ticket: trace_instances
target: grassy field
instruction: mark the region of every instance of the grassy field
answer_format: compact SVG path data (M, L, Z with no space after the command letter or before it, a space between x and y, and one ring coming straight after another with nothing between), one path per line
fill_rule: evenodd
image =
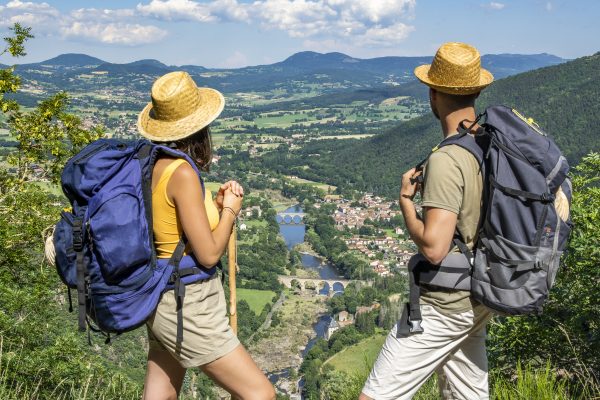
M227 136L231 135L227 133L219 133L211 132L211 136L213 145L216 149L224 145L226 136Z
M288 176L286 177L290 179L291 183L306 184L307 184L322 190L326 192L327 193L329 189L333 192L338 188L335 186L317 182L297 177L293 176Z
M365 370L370 370L385 340L386 336L384 335L375 335L347 348L326 361L326 364L330 364L337 370L351 374L355 373L357 366L365 366Z
M262 219L243 219L245 220L241 221L249 227L266 227L268 222L266 220Z
M245 300L249 305L252 311L257 315L259 315L263 309L265 305L271 303L273 298L276 294L272 291L264 290L247 289L239 288L237 290L237 296L238 300Z

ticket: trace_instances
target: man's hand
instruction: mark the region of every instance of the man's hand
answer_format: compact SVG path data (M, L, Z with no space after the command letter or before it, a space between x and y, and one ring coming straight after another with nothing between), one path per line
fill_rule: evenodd
M422 170L417 170L416 168L412 168L403 174L400 192L400 201L402 202L403 199L408 199L412 201L415 195L420 189L420 183L416 182L416 178L422 175Z

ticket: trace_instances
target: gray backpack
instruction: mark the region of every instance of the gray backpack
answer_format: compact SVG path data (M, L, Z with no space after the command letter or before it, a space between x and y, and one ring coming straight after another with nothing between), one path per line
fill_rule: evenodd
M409 262L410 296L407 319L412 333L420 332L419 285L424 284L453 289L470 290L474 299L501 314L516 315L540 313L555 279L561 255L566 247L572 224L568 212L572 191L568 177L569 165L557 146L531 119L527 119L513 109L502 106L492 106L476 118L483 128L474 136L467 133L469 129L461 127L459 134L449 137L438 146L458 145L472 153L480 164L484 180L484 205L482 223L473 252L465 245L458 231L453 242L462 252L449 254L440 265L431 265L419 254ZM558 193L566 210L557 211L555 200Z

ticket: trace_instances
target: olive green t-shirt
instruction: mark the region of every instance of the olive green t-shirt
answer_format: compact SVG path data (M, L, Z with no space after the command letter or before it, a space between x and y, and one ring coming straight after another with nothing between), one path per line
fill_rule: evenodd
M477 237L481 209L483 181L479 165L475 157L468 151L456 145L447 145L432 153L429 158L424 170L424 180L422 200L422 207L440 208L457 214L457 229L467 246L472 249ZM455 313L471 310L472 306L469 291L464 291L427 287L423 287L421 293L421 302L435 306L440 312ZM451 251L459 252L455 246Z

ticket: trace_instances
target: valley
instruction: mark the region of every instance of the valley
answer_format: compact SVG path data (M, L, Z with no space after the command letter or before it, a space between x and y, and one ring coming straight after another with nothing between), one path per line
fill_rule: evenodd
M238 225L238 289L239 337L279 391L279 399L313 399L335 383L352 384L357 365L368 371L387 332L395 322L407 292L406 263L417 249L407 236L397 201L400 174L424 157L440 139L437 122L430 113L427 91L412 78L413 67L430 61L424 57L388 57L350 62L342 53L306 53L299 53L277 64L227 70L190 66L167 66L154 60L142 60L128 64L113 64L85 55L63 55L44 62L17 66L15 71L23 77L22 90L10 96L31 111L39 100L59 91L67 91L70 101L69 110L80 119L83 127L104 126L105 136L126 140L137 139L136 116L149 100L150 86L156 77L175 69L186 69L199 84L220 89L226 98L226 107L220 118L211 126L214 151L211 172L205 175L206 186L214 193L220 183L234 178L243 184L247 194ZM483 61L500 80L480 99L482 106L498 101L516 105L548 127L574 165L589 151L600 149L598 130L589 128L597 122L598 102L589 100L599 85L599 54L569 62L547 55L485 55ZM89 351L97 355L108 368L116 367L137 391L145 369L145 332L141 329L119 337L110 348L95 343ZM206 399L224 395L196 370L184 380L183 398L196 398L201 387ZM18 148L4 113L0 117L0 167L12 173L6 157ZM63 334L75 330L75 316L65 312L66 298L57 296L56 313L62 313L54 330ZM31 167L35 182L60 197L60 189L46 180L39 166ZM577 94L563 90L560 79L582 89ZM331 278L350 282L342 289L325 284ZM592 117L584 118L574 110L584 104ZM592 89L577 80L578 75L588 75ZM286 213L302 215L301 222L279 216ZM293 278L291 288L283 287L280 276ZM568 110L570 117L554 118L561 110ZM541 91L537 81L550 82ZM85 346L85 337L76 338L77 343ZM50 211L57 217L58 205ZM64 198L55 201L63 206Z

